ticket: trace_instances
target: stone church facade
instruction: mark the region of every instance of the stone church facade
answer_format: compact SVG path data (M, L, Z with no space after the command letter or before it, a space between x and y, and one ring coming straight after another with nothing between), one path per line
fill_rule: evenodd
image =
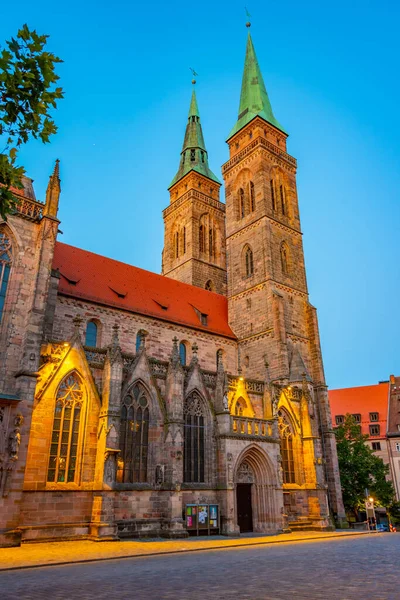
M276 532L293 529L327 529L345 522L335 444L323 368L316 311L308 297L296 185L296 160L286 152L287 134L274 117L249 33L238 120L228 138L229 158L222 168L226 203L219 200L220 182L210 169L194 90L178 170L170 185L170 205L164 210L165 238L161 276L57 242L60 189L59 162L49 180L45 204L36 200L31 181L26 178L15 213L0 225L0 543L13 546L23 541L84 538L103 540L142 535L186 537L185 506L189 504L218 504L221 532L231 536L245 531Z

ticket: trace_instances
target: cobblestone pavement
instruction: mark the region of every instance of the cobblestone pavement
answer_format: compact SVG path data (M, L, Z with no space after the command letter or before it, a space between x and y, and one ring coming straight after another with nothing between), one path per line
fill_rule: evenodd
M0 573L0 600L18 599L25 600L59 599L100 600L108 598L145 600L287 600L292 598L298 600L400 600L400 577L399 572L400 534L376 534L364 536L248 547L203 552L111 560L104 562L46 567L16 571L4 571Z
M56 542L25 544L19 547L0 549L0 570L32 566L107 559L112 558L125 558L129 556L140 556L152 554L162 554L176 552L184 552L196 550L225 548L237 546L269 544L298 541L303 541L309 539L323 539L340 536L370 535L366 532L348 531L324 532L302 532L267 536L258 534L243 535L238 538L228 538L224 536L196 537L180 540L153 539L145 540L128 540L116 542L105 542L97 543L92 541L78 540L66 542Z

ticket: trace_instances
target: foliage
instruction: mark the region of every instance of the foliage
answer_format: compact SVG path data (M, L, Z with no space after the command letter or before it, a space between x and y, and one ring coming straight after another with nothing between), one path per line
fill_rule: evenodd
M19 148L32 137L47 143L51 135L57 132L57 128L49 113L50 108L56 108L57 100L63 98L63 89L55 86L59 78L55 71L55 64L63 61L45 49L48 35L39 35L25 24L18 32L17 36L6 42L6 47L1 50L0 56L0 214L4 219L13 209L16 201L11 188L22 188L23 167L17 166L17 157Z
M369 493L375 500L375 504L389 507L396 501L392 483L386 479L389 469L380 458L375 455L370 447L365 443L369 436L361 434L361 429L352 415L347 414L344 423L335 430L340 474L344 503L346 511L351 511L357 514L358 510L364 507L365 497L365 490L369 489Z

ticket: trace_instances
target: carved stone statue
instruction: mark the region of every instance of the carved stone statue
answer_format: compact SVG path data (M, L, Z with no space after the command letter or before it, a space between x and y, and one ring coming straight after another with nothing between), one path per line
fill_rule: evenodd
M228 396L227 392L225 391L223 398L223 406L224 410L228 412L229 411Z
M161 485L164 483L165 479L165 465L157 465L156 468L156 485Z
M8 448L11 459L12 460L17 460L18 458L18 453L21 440L21 436L20 431L18 427L17 426L11 434L10 433L9 439Z

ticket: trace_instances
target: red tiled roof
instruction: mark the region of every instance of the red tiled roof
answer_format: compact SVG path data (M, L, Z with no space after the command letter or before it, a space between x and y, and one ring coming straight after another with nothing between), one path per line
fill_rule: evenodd
M337 415L356 414L361 414L361 418L362 434L369 434L369 425L380 424L380 437L384 437L386 432L386 428L388 405L389 382L386 382L375 385L329 390L329 399L332 417L332 425L336 427L336 422L335 418ZM370 412L379 412L379 420L376 422L370 422Z
M66 295L152 317L236 339L228 323L227 297L190 285L105 257L63 243L57 242L52 267L60 271L59 293ZM207 316L207 326L201 324L201 313Z

